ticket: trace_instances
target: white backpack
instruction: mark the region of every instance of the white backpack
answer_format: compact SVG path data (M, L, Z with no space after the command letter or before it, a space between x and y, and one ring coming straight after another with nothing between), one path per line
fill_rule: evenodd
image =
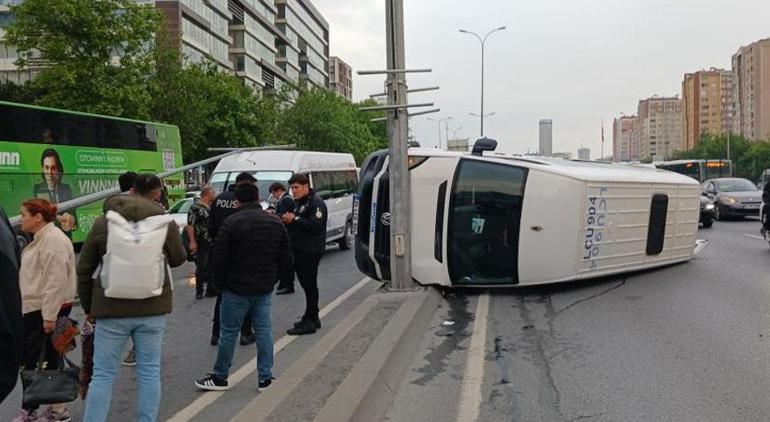
M171 217L167 215L152 216L137 222L130 222L116 212L109 210L106 214L108 227L107 244L100 275L105 297L119 299L145 299L162 295L167 270L166 260L163 250Z

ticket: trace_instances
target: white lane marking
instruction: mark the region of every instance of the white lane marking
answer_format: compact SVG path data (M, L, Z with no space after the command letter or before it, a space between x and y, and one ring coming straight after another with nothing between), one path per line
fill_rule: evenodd
M184 422L189 421L222 396L226 392L208 392L199 397L168 420L168 422ZM326 306L319 313L319 318L323 319L346 300L366 285L370 281L370 277L365 277ZM231 374L228 380L231 387L238 384L256 370L256 358L249 361L235 372ZM284 336L274 343L274 356L276 355L295 340L298 336Z
M470 422L478 420L482 398L482 386L484 374L485 353L489 300L489 293L485 292L479 297L476 309L472 335L465 366L465 372L463 377L459 404L456 421L461 422Z
M765 241L764 237L758 235L746 233L744 233L744 236L756 239L763 241Z

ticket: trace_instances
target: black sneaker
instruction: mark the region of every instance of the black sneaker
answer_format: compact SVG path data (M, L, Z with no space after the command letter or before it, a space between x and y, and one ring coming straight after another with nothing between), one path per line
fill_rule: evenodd
M219 341L219 337L215 335L212 335L210 341L211 346L217 346Z
M294 327L298 327L301 324L306 321L309 321L315 324L315 328L318 329L316 330L321 329L321 325L320 318L316 317L315 318L307 319L303 317L303 318L298 321L294 323Z
M287 330L287 334L292 335L301 335L312 334L317 331L316 324L312 321L301 321L291 329Z
M204 294L202 292L198 292L197 294L196 292L195 298L196 300L200 300L204 298Z
M277 295L283 295L296 293L293 287L285 287L283 288L278 288L276 292Z
M219 377L214 374L208 374L207 376L201 379L195 381L195 386L202 390L215 391L225 391L229 389L228 381L226 379Z
M272 383L275 379L276 378L272 377L264 380L260 380L258 383L258 391L263 391L267 389Z
M243 347L244 346L252 344L256 342L255 334L251 334L245 335L242 334L240 338L240 343Z

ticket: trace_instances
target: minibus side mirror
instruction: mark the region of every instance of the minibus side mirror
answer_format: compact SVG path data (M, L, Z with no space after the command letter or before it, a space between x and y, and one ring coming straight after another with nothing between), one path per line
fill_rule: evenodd
M496 140L485 137L477 140L474 145L472 150L472 154L476 156L482 156L484 151L495 151L497 144Z

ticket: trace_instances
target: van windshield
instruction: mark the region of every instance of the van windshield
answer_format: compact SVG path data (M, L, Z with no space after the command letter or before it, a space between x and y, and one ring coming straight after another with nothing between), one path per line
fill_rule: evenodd
M293 172L289 171L259 171L253 174L257 180L261 200L266 201L269 199L270 193L269 189L272 184L276 182L282 183L289 192L289 188L287 184L288 180L293 176Z
M527 173L526 169L505 165L469 160L462 160L459 166L450 201L448 240L449 273L453 283L464 284L518 284L518 245L523 196Z
M293 171L257 171L251 173L257 180L261 200L264 201L268 199L270 194L269 187L275 182L280 182L288 189L287 183L293 174ZM216 190L217 194L221 193L232 184L235 183L235 179L240 172L232 172L228 173L214 173L208 183Z

